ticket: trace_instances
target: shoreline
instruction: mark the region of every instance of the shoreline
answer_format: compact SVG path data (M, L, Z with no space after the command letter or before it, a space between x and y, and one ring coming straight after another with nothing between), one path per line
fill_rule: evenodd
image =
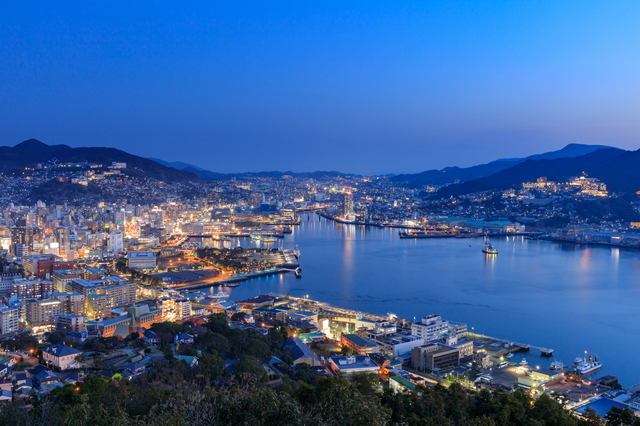
M274 270L266 271L244 275L231 277L227 279L218 281L210 282L204 282L189 284L183 286L167 287L168 288L174 290L195 289L216 286L224 286L227 284L234 284L256 278L267 276L277 275L291 272L295 272L293 270L285 268L279 268Z
M592 246L596 246L614 248L626 249L639 250L640 247L631 246L618 244L595 242L582 241L568 240L558 238L546 237L539 237L538 240L560 243L566 243L578 245Z

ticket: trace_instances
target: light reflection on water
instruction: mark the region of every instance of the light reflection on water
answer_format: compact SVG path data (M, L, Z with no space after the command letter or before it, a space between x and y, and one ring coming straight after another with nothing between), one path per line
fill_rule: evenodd
M477 332L555 349L554 357L568 364L585 350L598 353L604 365L602 373L621 377L624 385L640 382L640 367L632 355L640 352L640 340L635 337L640 331L640 284L640 251L592 247L524 239L520 237L492 238L491 242L500 252L495 256L487 256L481 252L483 239L399 239L397 230L337 224L315 216L309 221L305 218L281 244L287 250L298 245L301 251L302 279L297 279L292 275L255 279L243 283L241 287L227 290L233 301L272 291L313 298L353 308L382 313L393 312L407 319L433 313L474 326ZM554 358L538 360L537 350L525 356L531 362L547 367Z

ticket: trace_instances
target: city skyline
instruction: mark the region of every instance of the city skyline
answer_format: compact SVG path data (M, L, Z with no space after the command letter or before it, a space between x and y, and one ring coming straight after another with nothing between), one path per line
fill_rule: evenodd
M640 130L633 118L638 111L637 46L633 39L636 4L616 7L594 3L547 3L534 6L462 3L433 6L384 6L377 4L311 9L295 4L277 6L255 4L242 9L209 5L184 7L132 5L43 6L34 11L19 5L5 6L1 28L3 68L0 72L2 93L1 144L10 146L33 137L48 143L76 146L113 146L140 156L187 162L215 172L337 170L364 174L409 173L452 166L468 166L560 148L569 143L605 144L635 151Z

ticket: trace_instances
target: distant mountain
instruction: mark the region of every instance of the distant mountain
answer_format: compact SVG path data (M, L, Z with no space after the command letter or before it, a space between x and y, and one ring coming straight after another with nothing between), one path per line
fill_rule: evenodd
M34 166L39 163L45 163L54 159L63 163L70 162L74 163L85 162L101 164L108 167L113 162L123 162L127 164L127 168L124 173L140 177L147 177L169 182L196 180L199 178L192 173L168 167L151 160L144 158L113 148L96 147L92 148L72 148L66 145L47 145L35 139L30 139L12 147L4 146L0 147L0 172L7 173Z
M68 149L73 149L67 145L47 145L41 142L36 139L29 139L14 146L14 150L29 151L46 152L50 152Z
M485 164L465 168L453 167L448 167L441 170L431 170L416 174L406 174L393 176L390 180L395 183L408 187L417 188L427 185L442 185L452 183L459 179L460 183L476 179L489 176L529 160L535 160L567 158L571 158L588 154L600 149L618 149L608 146L576 144L569 144L560 150L534 155L524 158L501 159Z
M356 175L334 171L321 171L297 173L290 171L283 172L277 171L248 172L234 173L228 173L228 174L209 171L187 163L181 162L169 162L156 158L147 158L160 164L180 170L186 171L194 174L203 179L210 180L229 180L233 178L251 177L280 178L284 176L300 177L317 179L322 178L330 178L344 176L356 176Z
M227 180L232 178L227 175L222 173L218 173L193 167L188 167L182 170L192 173L197 176L203 179L208 180Z
M309 178L313 179L330 178L354 176L360 176L353 174L345 173L334 171L326 171L304 172L298 173L290 171L281 172L279 171L263 171L261 172L250 172L229 174L226 176L235 177L254 177L277 178L281 178L284 176L290 176L296 178Z
M206 171L206 170L190 164L189 163L179 162L180 161L172 162L168 162L164 160L156 158L147 157L148 159L156 162L160 164L180 170L193 169L193 170L202 171Z
M570 177L579 175L583 172L589 175L596 175L600 170L629 152L615 148L606 148L597 150L588 154L576 157L535 160L529 160L488 176L449 186L442 188L434 197L439 198L444 198L493 189L501 189L525 182L534 181L543 175L552 181L560 181Z
M609 146L597 145L573 144L569 144L559 150L536 155L532 155L521 160L523 161L532 160L536 161L545 159L549 160L563 158L572 158L586 155L601 149L618 149L618 148Z

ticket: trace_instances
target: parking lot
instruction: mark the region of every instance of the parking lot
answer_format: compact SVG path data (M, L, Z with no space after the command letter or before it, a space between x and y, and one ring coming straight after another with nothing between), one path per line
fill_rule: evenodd
M562 383L562 382L548 386L547 388L552 391L562 394L567 395L571 401L578 401L588 397L592 396L601 391L602 390L592 385L588 385L582 384L579 388L577 382L571 381L566 381L566 383Z
M495 362L494 365L490 370L488 374L493 378L493 383L503 384L504 385L513 388L517 386L518 382L518 377L524 377L525 375L524 370L518 367L510 365L502 368L497 368Z

